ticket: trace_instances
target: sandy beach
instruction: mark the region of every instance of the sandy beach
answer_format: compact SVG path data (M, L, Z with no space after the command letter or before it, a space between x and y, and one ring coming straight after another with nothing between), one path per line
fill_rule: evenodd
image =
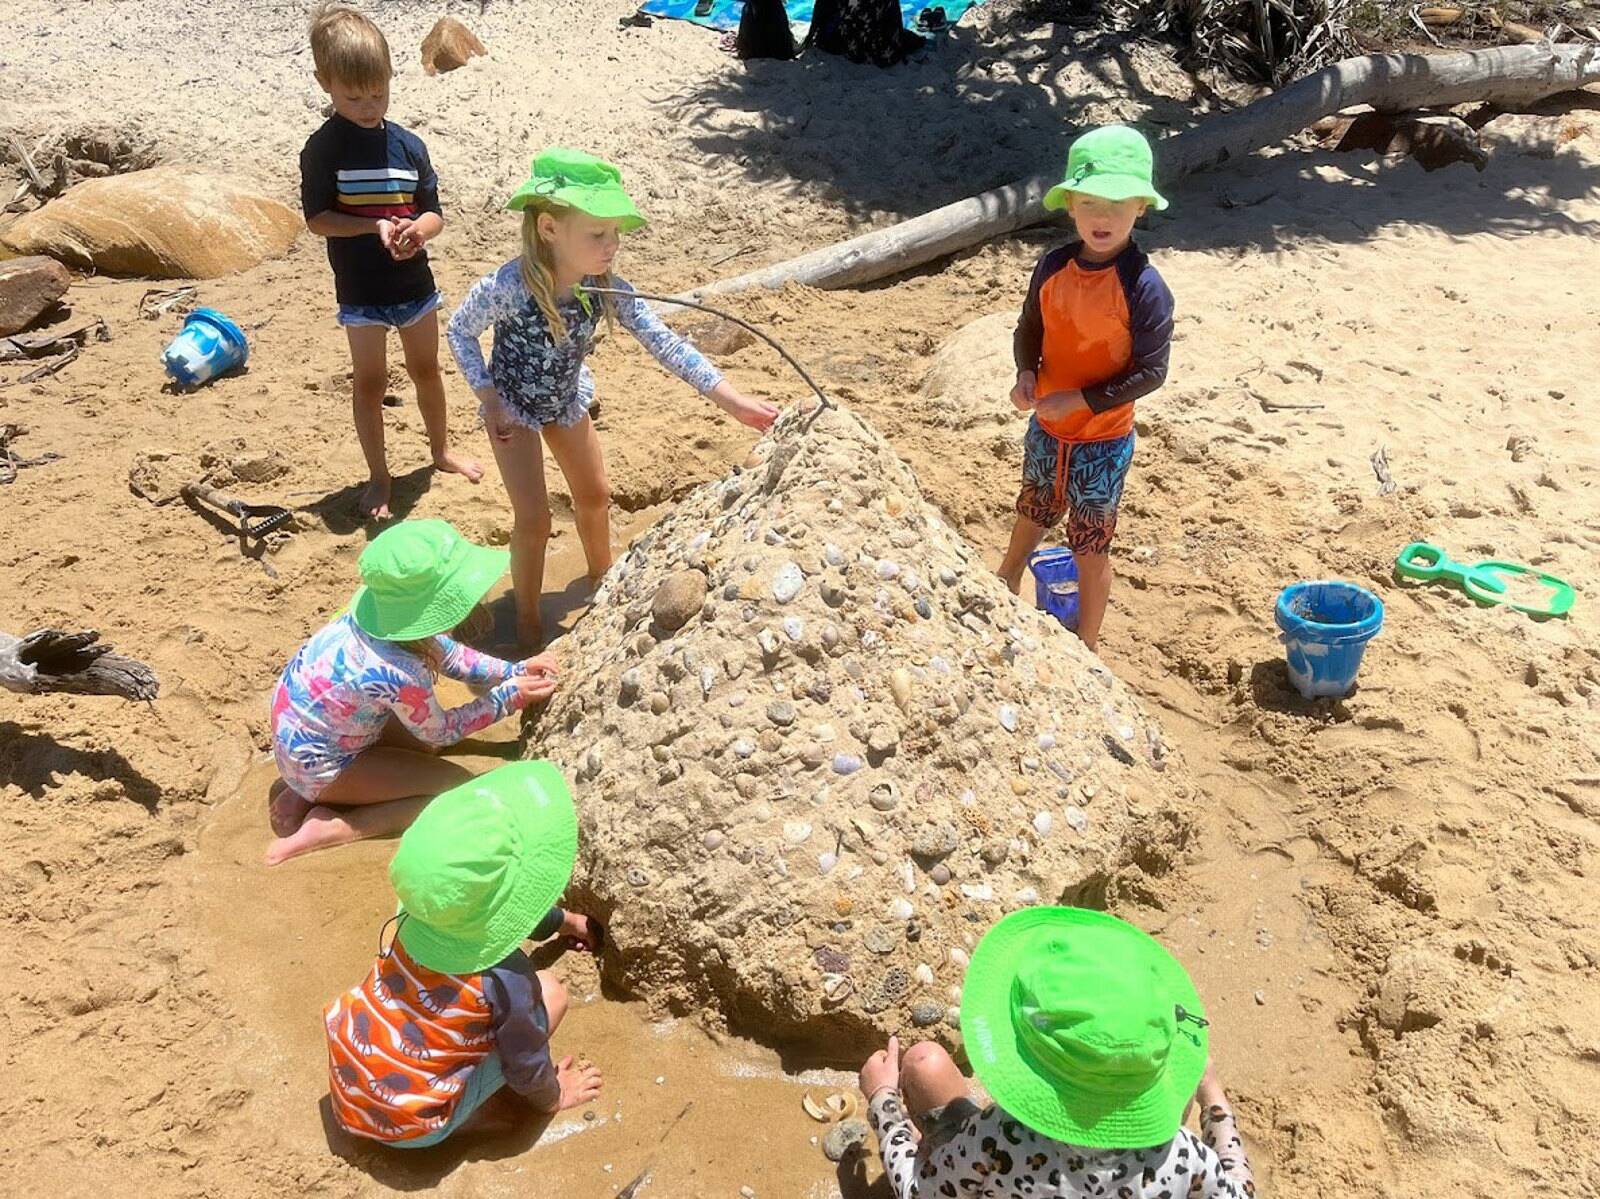
M1209 1007L1217 1063L1239 1114L1261 1195L1600 1195L1600 639L1600 438L1590 411L1600 370L1600 96L1589 92L1486 125L1486 170L1289 145L1183 182L1139 236L1178 298L1171 381L1141 404L1100 657L1153 714L1203 793L1183 857L1122 914L1159 936L1188 966ZM876 1161L830 1164L799 1101L806 1089L852 1088L854 1076L603 991L590 961L560 959L577 1005L560 1037L604 1066L608 1089L591 1113L405 1156L354 1144L328 1120L320 1007L364 972L391 899L383 872L393 846L372 842L267 870L268 697L288 655L347 600L369 535L352 510L364 470L349 418L349 365L321 240L305 234L286 256L199 286L199 302L235 316L252 340L248 370L189 394L166 388L159 355L181 318L138 316L140 296L172 281L78 276L68 296L76 316L102 316L111 335L53 377L18 385L24 366L0 363L0 421L23 426L18 453L62 455L0 488L0 628L90 627L161 674L157 703L0 694L0 959L11 963L1 1007L0 1192L81 1195L391 1194L612 1196L646 1173L637 1196L885 1197ZM541 145L581 145L618 162L652 224L625 245L620 271L641 287L673 291L746 270L1035 172L1061 159L1075 127L1128 118L1158 133L1193 122L1197 89L1161 50L984 6L921 59L886 73L824 57L743 65L687 23L620 29L628 0L449 6L491 51L450 75L423 76L416 48L444 5L366 4L395 48L394 118L426 138L440 174L447 228L431 255L450 300L515 252L515 218L499 209ZM206 163L296 205L298 149L322 118L300 3L242 7L17 0L8 12L0 128L26 142L91 135L129 160ZM1064 231L1040 227L860 292L783 291L734 297L728 307L782 339L831 394L886 436L945 520L995 563L1009 533L1024 427L1009 406L1009 330L1034 262ZM690 491L743 461L756 439L614 336L594 356L620 549ZM1387 619L1347 700L1306 702L1288 686L1272 605L1288 582L1336 576L1377 591ZM430 472L421 422L392 339L388 436L399 514L444 517L481 542L505 544L512 513L493 466L481 486ZM204 464L269 457L271 481L237 490L300 509L300 529L260 563L181 501L155 504L129 490L136 467L178 480ZM1410 541L1530 564L1570 581L1580 597L1569 620L1542 621L1393 575L1394 556ZM566 495L556 494L546 627L567 629L582 612L582 559ZM777 357L756 344L718 359L741 389L791 406L808 391ZM491 460L470 391L447 364L450 421L466 450ZM474 770L516 754L511 721L463 748ZM928 377L942 347L973 323L956 367ZM1370 459L1382 449L1396 488L1382 495ZM10 195L17 167L0 148L0 189Z

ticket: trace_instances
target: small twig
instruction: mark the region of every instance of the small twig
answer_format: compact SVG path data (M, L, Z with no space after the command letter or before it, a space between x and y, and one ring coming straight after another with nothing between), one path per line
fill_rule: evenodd
M1409 19L1435 47L1443 48L1443 44L1424 21L1420 17L1418 6L1413 6L1409 11Z
M73 345L66 351L55 358L48 360L13 382L20 384L27 384L55 374L76 359L79 354L79 346Z
M723 265L728 262L749 252L752 247L746 244L714 260L708 264L711 267L717 267Z
M15 135L9 135L8 140L27 176L35 192L43 198L48 198L48 185L36 167L30 154Z

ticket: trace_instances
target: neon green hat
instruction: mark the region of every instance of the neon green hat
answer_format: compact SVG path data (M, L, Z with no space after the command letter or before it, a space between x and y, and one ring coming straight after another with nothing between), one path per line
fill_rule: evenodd
M961 1031L972 1068L998 1105L1030 1128L1053 1139L1084 1147L1135 1149L1164 1144L1175 1136L1206 1065L1209 1037L1198 995L1185 970L1160 944L1139 929L1105 913L1066 907L1033 907L1010 914L995 924L974 949L962 991Z
M1048 210L1060 210L1066 207L1069 193L1076 192L1115 201L1139 198L1147 200L1158 210L1165 210L1169 203L1155 188L1153 181L1153 152L1147 139L1135 129L1121 125L1108 125L1091 130L1078 137L1070 147L1064 180L1045 195L1043 205Z
M454 974L481 972L502 960L528 937L565 889L573 871L577 849L577 822L571 792L559 770L549 761L509 763L434 798L405 833L389 866L389 878L400 901L399 942L416 962L431 969Z
M586 152L551 146L532 160L529 178L520 186L507 203L507 209L518 211L525 209L536 199L548 199L600 219L617 220L623 232L642 227L646 222L621 184L621 173L617 167Z
M359 568L364 584L354 597L350 609L356 624L366 633L384 640L415 640L444 632L460 624L509 566L509 553L469 543L449 522L436 519L405 521L380 533L360 555Z

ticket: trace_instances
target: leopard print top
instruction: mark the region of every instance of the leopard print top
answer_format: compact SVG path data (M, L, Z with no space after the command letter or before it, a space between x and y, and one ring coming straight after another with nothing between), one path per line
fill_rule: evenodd
M946 1140L931 1136L922 1152L898 1090L884 1089L873 1096L868 1113L879 1140L885 1170L895 1199L1238 1199L1255 1196L1255 1186L1232 1113L1225 1105L1213 1105L1200 1112L1203 1141L1185 1128L1163 1146L1132 1150L1089 1149L1051 1140L1020 1123L997 1106L975 1109Z

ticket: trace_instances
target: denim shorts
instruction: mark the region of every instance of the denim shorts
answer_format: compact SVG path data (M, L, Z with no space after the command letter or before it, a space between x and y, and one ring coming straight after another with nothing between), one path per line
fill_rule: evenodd
M423 299L388 305L353 305L339 304L337 314L337 322L341 327L384 326L398 330L410 327L442 304L442 294L437 290Z

